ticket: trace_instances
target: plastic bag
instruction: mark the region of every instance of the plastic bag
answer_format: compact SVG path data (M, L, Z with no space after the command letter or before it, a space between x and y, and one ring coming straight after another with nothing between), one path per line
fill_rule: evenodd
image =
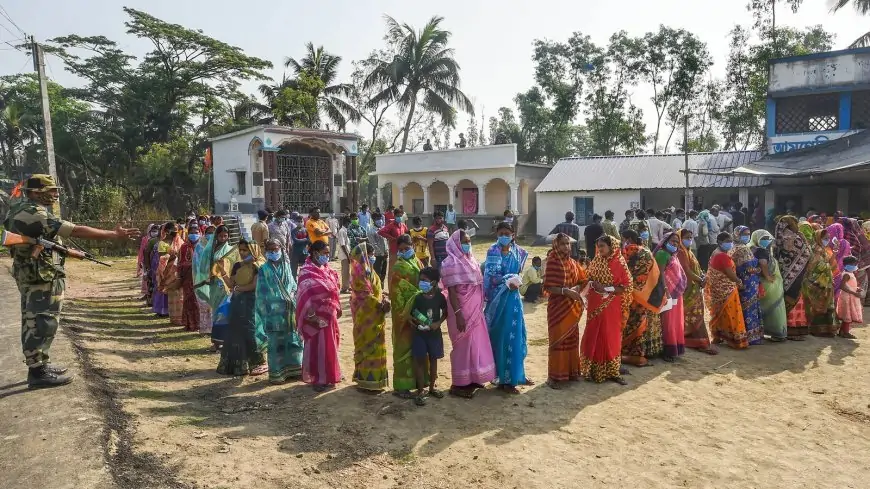
M214 322L213 320L215 326L225 326L229 325L231 295L228 295L221 303L216 310L214 314Z

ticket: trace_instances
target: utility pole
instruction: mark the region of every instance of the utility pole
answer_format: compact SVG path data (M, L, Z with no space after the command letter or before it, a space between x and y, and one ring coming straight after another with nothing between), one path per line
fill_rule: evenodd
M48 164L49 174L55 180L56 184L60 183L57 172L54 148L50 109L50 103L48 91L47 81L45 73L45 64L44 53L41 47L35 40L34 36L30 36L31 45L34 67L39 79L44 126L44 139L46 156ZM60 214L60 206L58 202L54 213Z
M688 135L688 116L684 116L684 165L685 187L685 193L684 208L687 214L693 208L694 202L692 189L690 188L689 167L689 158Z

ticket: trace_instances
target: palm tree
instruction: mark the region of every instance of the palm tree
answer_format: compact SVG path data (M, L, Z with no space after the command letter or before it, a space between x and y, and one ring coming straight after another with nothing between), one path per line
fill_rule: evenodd
M444 125L454 126L456 118L456 108L474 115L473 104L460 89L460 68L454 57L454 50L447 47L451 33L439 27L444 18L434 15L419 33L408 24L400 24L390 16L385 16L388 30L388 37L394 50L393 59L379 60L364 82L364 87L385 86L383 90L372 98L371 104L394 100L400 110L407 113L401 150L406 151L411 123L418 103L425 109L440 117Z
M851 3L856 11L863 15L870 13L870 0L835 0L831 11L835 12L845 7ZM857 39L848 47L852 48L865 47L870 46L870 31Z
M306 55L300 60L288 57L285 61L285 67L291 68L296 76L305 73L322 81L324 85L322 92L314 94L318 100L318 108L337 126L340 131L344 131L348 122L359 122L360 118L358 111L340 97L348 97L353 89L352 85L343 83L333 84L336 80L338 75L338 66L342 58L326 51L322 45L316 48L310 41L306 46ZM293 87L295 80L284 80L283 87Z

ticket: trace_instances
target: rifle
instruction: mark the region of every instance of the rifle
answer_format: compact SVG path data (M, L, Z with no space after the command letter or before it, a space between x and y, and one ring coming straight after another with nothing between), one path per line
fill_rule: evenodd
M90 261L108 267L112 266L97 259L90 253L80 250L64 246L56 242L42 238L33 238L21 235L4 230L0 239L0 245L8 247L19 246L34 246L32 257L35 258L44 250L51 250L68 257Z

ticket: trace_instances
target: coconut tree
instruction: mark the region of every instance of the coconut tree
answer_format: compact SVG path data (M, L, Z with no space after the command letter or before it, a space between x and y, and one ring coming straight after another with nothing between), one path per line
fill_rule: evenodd
M870 13L870 0L835 0L832 9L835 12L851 4L857 12L863 15ZM850 48L865 47L870 46L870 31L857 39L850 45Z
M315 47L310 41L306 46L306 55L299 60L288 57L285 61L285 67L292 69L297 77L303 73L321 80L324 87L320 93L312 94L317 98L319 111L323 112L329 120L335 124L339 130L346 130L347 122L358 122L360 118L359 113L341 97L347 97L353 89L351 84L335 83L338 76L338 67L342 58L325 50L323 46ZM290 87L295 88L294 80L290 79L281 84L282 88Z
M411 124L418 105L439 117L444 125L454 127L456 120L456 109L463 110L473 115L473 104L460 89L460 68L454 57L454 50L447 45L452 33L439 27L444 17L433 16L421 31L417 31L407 23L401 24L389 16L385 16L387 27L387 37L392 49L392 59L379 59L364 82L365 87L384 85L384 89L372 98L371 103L376 104L389 100L395 101L400 111L406 115L401 151L406 151Z

